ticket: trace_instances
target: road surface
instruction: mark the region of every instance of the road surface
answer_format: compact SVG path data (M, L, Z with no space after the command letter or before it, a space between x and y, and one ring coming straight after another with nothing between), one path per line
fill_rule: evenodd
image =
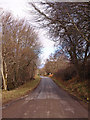
M42 79L38 87L24 98L22 98L22 99L12 103L13 104L9 104L7 107L3 107L3 118L88 118L88 112L78 101L74 99L66 92L58 87L50 78L46 77L42 77Z

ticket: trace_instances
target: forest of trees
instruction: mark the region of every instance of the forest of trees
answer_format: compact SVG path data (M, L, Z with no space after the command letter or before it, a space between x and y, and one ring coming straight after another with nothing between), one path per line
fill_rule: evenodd
M39 26L41 28L47 31L47 33L50 37L50 39L54 41L57 47L57 52L56 50L55 54L50 56L50 59L47 60L45 66L41 72L45 72L47 74L51 73L55 74L59 71L61 70L64 71L60 73L64 73L65 70L65 74L70 73L70 76L69 76L65 78L70 79L72 75L73 76L76 75L83 79L89 78L90 55L90 45L89 36L90 38L89 29L89 2L85 3L81 2L76 3L74 2L68 3L61 2L63 3L57 2L41 2L37 3L29 3L32 7L33 12L34 20ZM38 35L34 29L24 20L15 19L10 13L3 14L5 15L2 15L2 50L1 63L2 61L1 71L3 79L3 88L6 90L12 89L17 87L23 84L28 81L33 79L37 68L38 60L41 49L41 46L38 40Z
M50 73L54 73L57 71L55 70L56 68L58 72L58 70L63 68L63 65L61 68L60 64L63 64L60 62L58 62L60 57L63 53L66 59L67 58L70 62L71 66L73 66L74 74L76 70L77 77L78 76L83 79L89 77L90 56L90 47L89 49L90 44L89 37L90 37L89 30L90 32L89 25L89 2L85 3L81 2L71 2L67 3L61 2L63 3L57 2L40 2L42 3L36 3L31 5L33 6L35 13L35 21L40 24L38 25L42 28L46 29L48 32L50 36L50 40L51 39L56 43L57 47L57 51L59 51L58 59L50 60L47 61L45 65L46 71L47 73L52 72ZM66 71L69 71L71 67L69 66L68 70ZM63 62L66 60L64 58L64 60ZM54 67L57 66L59 67ZM51 63L51 67L50 65Z
M2 31L2 54L1 59L2 63L1 70L2 76L3 82L2 80L3 85L3 89L8 90L16 88L21 85L29 81L34 79L34 77L37 67L41 46L38 40L38 35L35 31L30 25L30 24L25 21L26 20L20 19L16 19L9 13L4 14L3 16L2 14Z

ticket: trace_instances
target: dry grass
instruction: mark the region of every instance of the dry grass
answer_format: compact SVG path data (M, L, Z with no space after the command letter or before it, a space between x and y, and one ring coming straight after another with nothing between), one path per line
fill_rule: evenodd
M40 78L41 77L37 76L36 75L35 80L33 80L29 82L28 82L25 84L21 86L20 87L10 91L4 91L3 89L2 94L2 103L6 103L7 102L18 98L25 95L26 94L30 91L34 89L39 83L40 82Z
M64 81L58 78L59 79L53 78L54 81L60 86L66 90L73 95L82 100L83 100L83 101L88 103L89 102L88 89L88 81L87 80L85 81L78 81L78 78L74 78L70 80L66 81Z

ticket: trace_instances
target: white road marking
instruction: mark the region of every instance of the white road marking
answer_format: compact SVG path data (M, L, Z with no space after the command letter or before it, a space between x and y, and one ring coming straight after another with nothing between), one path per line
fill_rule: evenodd
M25 117L27 114L28 113L24 113Z
M73 113L74 114L75 113L73 109L74 108L71 108L69 107L64 110L69 111Z
M36 112L35 110L34 112Z
M47 111L47 116L49 116L50 112L51 111Z

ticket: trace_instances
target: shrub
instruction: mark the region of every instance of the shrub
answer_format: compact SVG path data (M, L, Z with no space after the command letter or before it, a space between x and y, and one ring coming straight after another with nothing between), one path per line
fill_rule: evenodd
M60 69L56 74L55 72L55 77L60 77L61 79L66 81L73 78L75 76L76 76L77 73L75 67L72 65L69 66L65 69Z

